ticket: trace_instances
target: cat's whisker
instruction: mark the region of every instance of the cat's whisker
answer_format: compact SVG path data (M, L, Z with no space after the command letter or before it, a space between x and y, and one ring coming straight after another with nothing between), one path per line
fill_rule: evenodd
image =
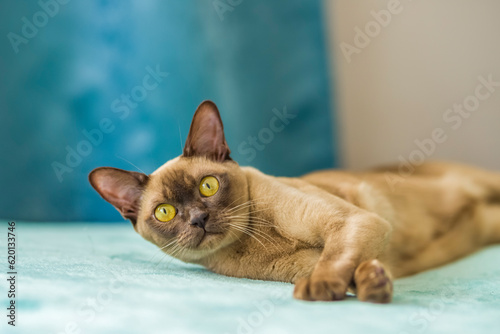
M275 225L270 223L271 222L255 220L252 218L246 219L248 218L235 218L231 220L228 222L240 225L247 226L253 228L268 228L272 229L277 227Z
M144 174L148 179L150 178L148 174L144 172L144 171L134 164L128 160L116 154L115 155L116 157L128 163Z
M268 221L258 220L259 219L254 219L254 217L246 218L248 217L233 217L228 219L227 220L227 221L234 222L241 222L250 224L256 226L268 227L272 228L276 228L275 224L272 223Z
M233 228L237 226L241 228L245 229L246 232L251 232L261 237L267 241L272 245L278 250L284 252L286 251L268 234L263 231L251 226L245 225L240 224L242 223L238 223L236 224L232 224Z
M176 258L177 253L179 252L182 247L178 243L177 247L175 247L169 255L171 259L170 259L169 263L170 262L175 258Z
M152 260L159 254L163 254L160 249L157 249L154 253L148 260L148 262L154 261Z
M162 250L168 247L177 242L177 240L175 237L174 240L173 240L165 245L166 246L161 247L160 250Z
M165 253L164 254L162 257L156 264L153 268L155 271L156 269L168 255L169 254Z
M228 233L232 236L236 237L239 241L240 239L240 237L231 229L231 225L227 224L224 226L223 227L223 232L227 232Z
M270 224L257 221L253 221L246 219L232 219L231 222L243 224L256 227L266 228L273 228L274 226Z
M242 203L236 206L226 210L225 211L226 214L230 214L235 212L239 210L243 210L251 207L256 204L252 203L252 202L253 201L249 201Z
M251 215L255 215L257 213L266 211L272 209L270 208L260 208L262 209L254 210L250 210L247 212L240 214L243 215L249 216ZM227 213L224 215L228 216L236 214L236 212L232 212L234 213ZM258 218L262 218L260 217L255 217Z
M266 197L257 199L249 200L233 207L229 208L232 204L236 202L240 199L246 195L242 195L244 196L241 196L223 209L222 211L230 212L234 211L243 207L255 205L267 204L268 203L268 199Z
M270 203L268 202L270 201L266 198L261 198L257 199L249 200L247 201L239 204L239 205L232 207L229 209L228 210L229 212L233 210L235 210L241 207L248 205L262 205Z
M183 250L184 246L183 248L180 244L176 244L176 246L172 252L173 253L169 254L170 259L168 261L166 265L165 270L167 270L172 263L174 259L177 259L177 255Z
M273 209L270 207L268 208L261 208L257 210L249 211L249 214L255 214L255 213L267 211Z
M238 224L232 224L233 227L237 226L241 228L245 229L249 232L251 232L263 238L274 246L275 248L284 252L284 250L280 245L278 248L278 245L276 241L268 234L263 231L251 226Z
M230 225L235 229L238 230L243 233L248 235L249 236L253 238L260 243L265 250L268 251L268 250L264 244L254 235L250 233L242 227L234 225Z
M168 267L171 263L175 257L176 253L178 252L180 248L184 248L178 243L175 243L178 241L176 237L174 240L167 244L167 246L172 246L172 249L169 250L169 253L165 252L164 251L165 254L156 265L155 268L168 256L171 259L167 262L167 266L164 268L167 269L168 269ZM164 246L160 249L162 249L166 248L166 246Z
M274 246L274 243L272 239L270 239L270 237L264 234L259 231L246 227L247 228L243 227L247 231L260 237L267 241Z
M230 206L234 204L234 203L238 201L245 196L247 195L245 194L243 194L243 195L239 197L229 204L224 208L223 207L222 211L228 210Z
M265 224L264 224L257 222L250 222L247 220L233 220L230 222L247 226L262 228L272 228L272 226Z
M160 246L157 250L148 261L149 262L151 262L158 254L159 253L164 253L163 251L164 249L169 247L177 241L176 237L175 239L170 242L167 242L166 244L161 247Z
M284 249L280 246L279 248L276 243L272 238L272 237L268 235L257 230L248 229L247 227L247 231L258 236L259 236L270 243L276 250L284 252Z
M242 228L232 227L234 228L254 239L261 244L264 249L268 252L268 250L262 241L258 238L255 235L251 234L247 231Z
M239 236L232 230L228 228L225 230L231 235L238 239L239 242L241 242L240 236Z
M242 214L233 214L225 215L224 218L234 218L239 217L250 218L252 215L249 213L244 213ZM256 217L254 218L262 219L264 218Z
M269 203L267 202L269 201L265 198L261 198L258 200L249 200L234 207L233 207L226 211L228 213L234 212L235 211L239 209L245 208L248 206L257 205L261 205Z
M270 224L271 225L273 224L272 221L266 219L262 217L257 216L250 213L245 213L247 214L238 214L226 215L221 218L228 220L235 219L248 219L246 220L252 219L255 221L259 221Z
M224 217L229 220L233 219L237 219L250 220L266 223L271 226L275 226L271 222L265 219L259 217L239 215L235 215L237 216L234 216Z
M182 136L179 120L177 119L178 128L179 132L180 146L181 150L181 154L182 154L184 149L183 146Z

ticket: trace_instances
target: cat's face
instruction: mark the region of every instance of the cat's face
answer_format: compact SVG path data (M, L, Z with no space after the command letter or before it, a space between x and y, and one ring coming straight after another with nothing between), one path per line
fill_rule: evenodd
M176 158L166 163L149 176L141 173L125 171L108 167L96 168L89 176L90 182L103 198L115 206L125 218L130 219L136 231L146 239L154 243L165 252L184 261L193 261L204 257L236 241L241 236L246 224L249 210L249 199L247 179L240 167L229 156L230 152L224 137L223 128L217 108L212 102L206 101L199 106L195 114L182 156Z
M166 163L152 174L148 182L141 202L136 229L141 235L161 248L165 247L164 251L170 254L187 261L193 260L204 256L228 245L237 240L241 234L241 227L247 219L249 207L244 204L248 202L248 189L246 177L237 164L232 161L217 163L203 157L180 157Z

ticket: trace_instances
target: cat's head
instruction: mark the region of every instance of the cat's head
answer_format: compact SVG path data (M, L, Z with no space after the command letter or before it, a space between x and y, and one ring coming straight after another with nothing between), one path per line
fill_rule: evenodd
M92 171L89 176L90 183L99 194L116 208L124 217L132 222L134 229L146 239L154 243L164 251L185 261L194 261L204 257L235 242L241 235L249 210L249 199L247 179L242 169L230 157L230 150L226 142L219 112L215 104L210 101L205 101L196 110L182 155L166 163L150 175L107 167L98 168Z

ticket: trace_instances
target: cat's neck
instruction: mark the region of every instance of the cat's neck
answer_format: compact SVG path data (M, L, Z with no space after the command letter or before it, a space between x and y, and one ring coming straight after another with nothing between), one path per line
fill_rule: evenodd
M287 185L293 179L269 176L252 167L241 167L247 178L248 204L248 218L246 232L242 234L238 240L201 260L204 265L210 266L207 262L219 261L221 256L225 254L235 254L256 253L253 251L265 249L264 253L269 254L274 256L278 253L282 253L285 248L293 247L293 241L283 235L279 227L276 223L276 214L279 210L280 200L283 200Z
M297 185L303 185L304 181L293 178L286 178L270 176L250 167L241 168L247 177L248 195L251 204L248 217L248 226L247 233L242 234L239 239L227 246L203 258L196 262L215 272L230 276L264 278L273 280L292 281L298 276L308 275L316 262L309 259L319 257L319 251L310 245L290 236L284 227L279 225L280 213L283 209L283 201L288 201L286 197L293 196L294 190ZM314 254L312 257L306 255Z

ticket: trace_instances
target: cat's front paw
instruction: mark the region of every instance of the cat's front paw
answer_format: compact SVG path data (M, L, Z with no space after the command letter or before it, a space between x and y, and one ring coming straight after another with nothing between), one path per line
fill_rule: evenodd
M294 297L297 299L309 301L335 301L344 299L347 291L347 284L340 279L336 279L335 277L319 277L311 276L311 277L299 279L295 284Z
M357 269L354 276L356 287L356 293L358 300L365 301L376 303L388 303L392 300L393 290L393 284L389 273L379 260L372 260L371 261L367 261L361 264Z

